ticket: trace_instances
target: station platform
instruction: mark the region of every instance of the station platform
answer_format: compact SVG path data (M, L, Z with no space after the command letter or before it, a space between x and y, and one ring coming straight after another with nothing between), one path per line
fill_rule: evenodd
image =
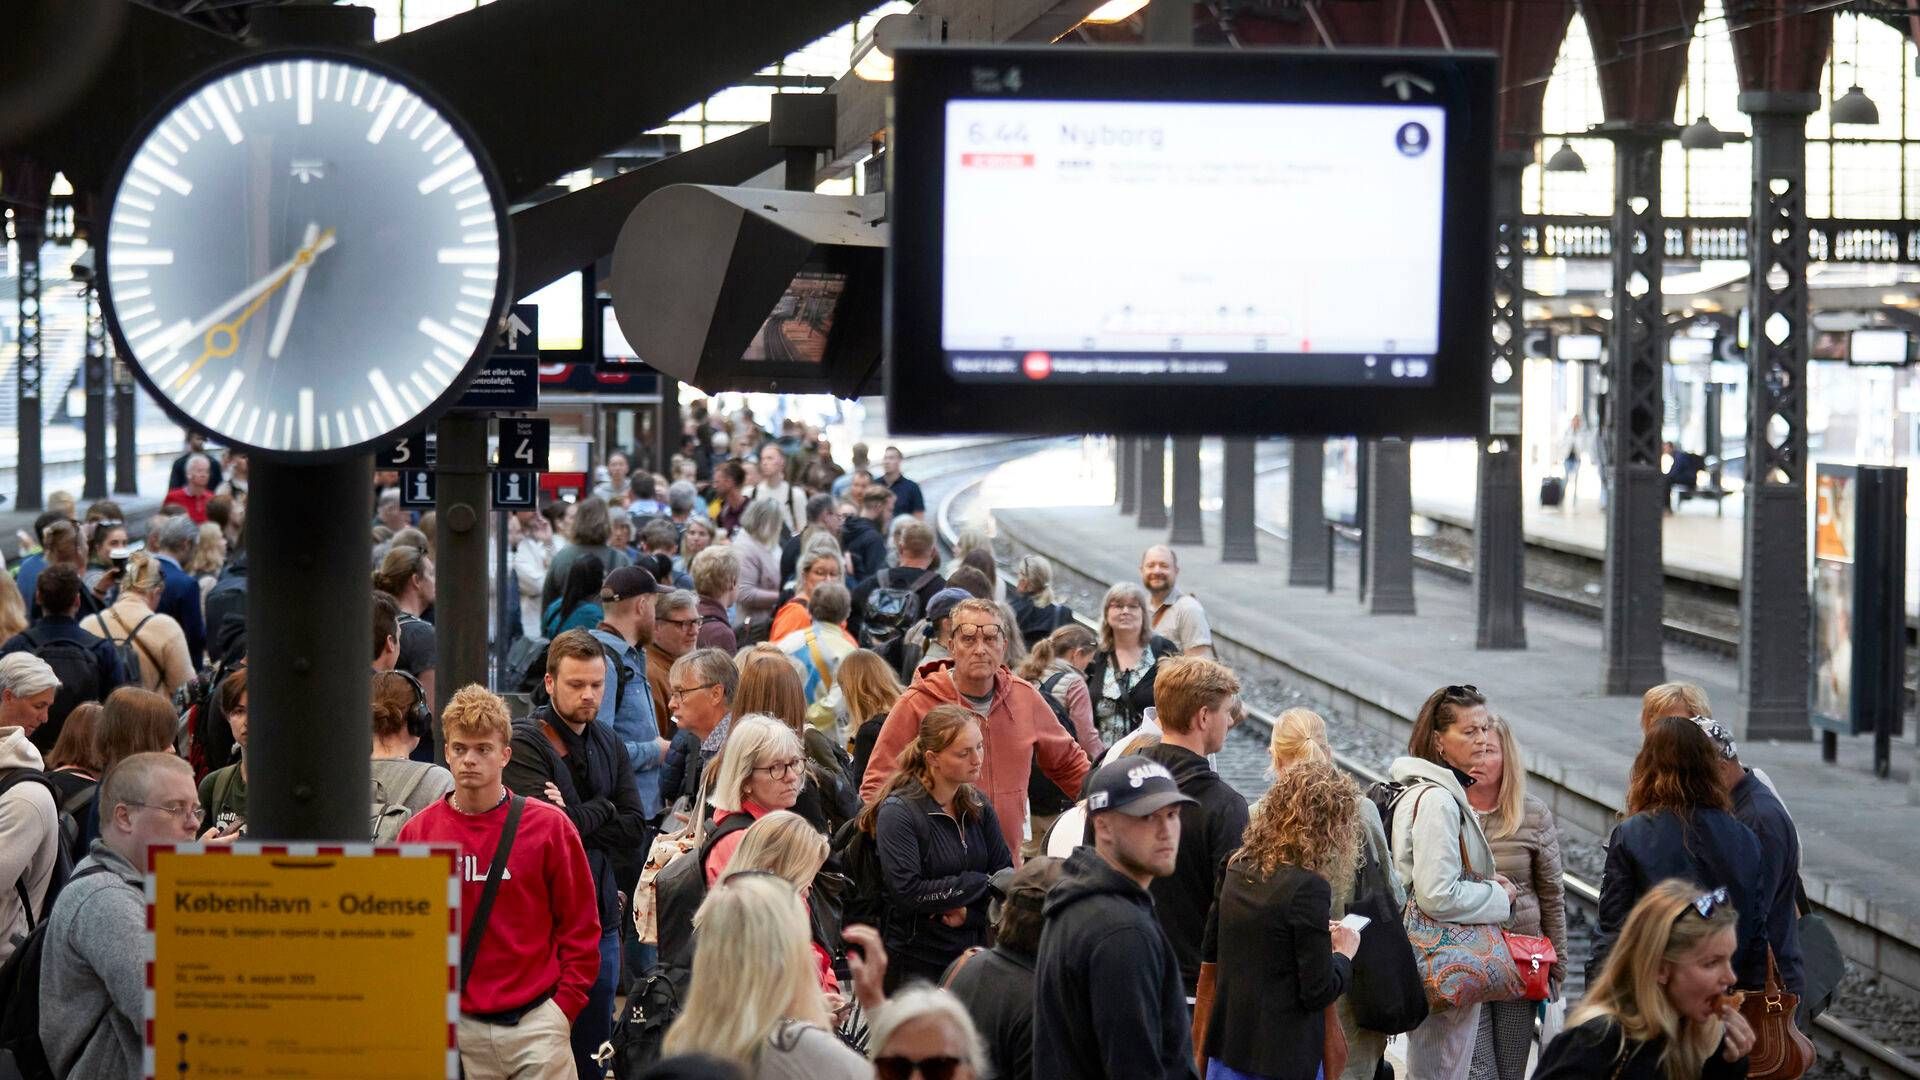
M1204 511L1207 545L1181 548L1181 586L1202 600L1228 661L1252 652L1298 674L1298 685L1328 708L1331 719L1363 722L1404 737L1415 711L1434 686L1473 683L1487 692L1495 711L1512 722L1531 771L1559 789L1560 817L1603 837L1609 819L1624 803L1627 774L1639 742L1637 697L1608 696L1602 691L1601 628L1597 622L1535 606L1528 609L1528 649L1508 652L1475 649L1472 587L1423 575L1416 579L1417 616L1371 616L1356 599L1357 552L1350 544L1338 547L1335 592L1286 585L1286 543L1261 532L1258 564L1225 564L1219 559L1219 514ZM1891 778L1874 778L1869 740L1842 738L1837 765L1822 764L1817 742L1742 744L1743 759L1774 778L1803 835L1803 875L1810 896L1857 922L1907 942L1920 941L1920 888L1911 868L1920 864L1920 828L1920 808L1908 805L1912 753L1898 744ZM978 502L1012 546L1045 554L1066 574L1106 582L1136 579L1140 551L1165 540L1165 530L1142 530L1111 505L1112 473L1093 451L1064 449L1003 466L984 482ZM1720 718L1744 721L1745 704L1732 662L1700 651L1668 647L1667 676L1704 686ZM1920 971L1888 972L1909 985L1920 985ZM1266 516L1286 510L1263 492Z

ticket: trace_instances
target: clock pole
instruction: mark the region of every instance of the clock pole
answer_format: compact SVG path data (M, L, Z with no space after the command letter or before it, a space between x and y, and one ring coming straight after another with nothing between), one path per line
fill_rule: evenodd
M436 760L445 753L437 738L438 716L455 691L471 682L487 686L489 633L486 511L489 504L489 475L487 453L489 413L454 410L443 415L437 424L436 551L438 558L436 577L454 586L438 591L435 602L436 649L438 666L433 707L436 729Z

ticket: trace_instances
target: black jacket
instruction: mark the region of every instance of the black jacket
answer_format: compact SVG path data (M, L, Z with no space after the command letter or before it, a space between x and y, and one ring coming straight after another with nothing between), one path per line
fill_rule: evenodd
M504 771L503 784L516 794L545 800L544 785L552 781L565 801L564 811L579 832L596 885L602 929L616 926L620 907L618 893L633 890L646 855L647 826L636 783L623 746L610 727L590 721L578 736L546 706L513 723L512 756ZM548 738L550 731L566 751L564 756Z
M1774 888L1767 898L1766 936L1775 956L1782 984L1797 995L1804 994L1804 965L1798 931L1798 899L1801 891L1799 838L1791 817L1773 792L1749 770L1731 793L1734 817L1755 833Z
M1016 624L1026 645L1030 649L1057 628L1073 620L1073 613L1070 606L1058 603L1043 608L1036 606L1031 598L1014 590L1008 590L1007 602L1016 616Z
M988 882L992 873L1013 863L991 802L979 795L980 812L963 822L945 813L917 781L910 780L881 803L876 820L876 848L891 905L883 935L888 952L903 954L930 965L945 965L966 948L984 943L987 927ZM961 927L948 927L939 917L944 911L966 907L967 918Z
M1738 985L1751 990L1763 987L1766 968L1766 932L1769 898L1774 895L1773 885L1754 833L1727 812L1701 808L1684 817L1664 810L1637 814L1616 826L1609 838L1599 904L1599 925L1585 973L1589 986L1598 979L1606 957L1636 902L1656 884L1674 877L1695 881L1705 891L1724 886L1738 915L1738 948L1732 961Z
M1202 945L1221 870L1229 856L1240 847L1250 812L1245 798L1218 775L1205 758L1181 747L1161 743L1142 752L1145 756L1169 768L1182 793L1199 801L1181 806L1181 836L1175 871L1171 876L1154 880L1150 888L1156 913L1179 962L1183 984L1188 995L1192 995L1198 978Z
M1052 1080L1105 1080L1109 1078L1187 1080L1193 1076L1190 1018L1174 953L1154 915L1151 895L1113 867L1090 846L1082 846L1067 861L1062 880L1049 892L1036 968L1032 1066L1034 1075Z
M874 522L861 516L855 516L846 520L841 531L841 546L852 560L852 571L849 581L850 587L856 587L887 567L887 550L886 539Z
M1663 1038L1634 1044L1622 1060L1621 1036L1611 1019L1602 1017L1563 1031L1544 1048L1532 1080L1665 1080L1666 1072L1660 1060L1665 1047ZM1701 1080L1743 1080L1748 1074L1748 1060L1727 1063L1717 1051L1708 1057L1699 1074Z
M1282 1080L1313 1080L1324 1056L1325 1008L1348 990L1352 961L1332 950L1328 924L1333 896L1328 882L1316 873L1284 864L1265 877L1243 862L1228 865L1222 879L1219 899L1208 928L1207 955L1219 963L1215 995L1204 1053L1241 1072Z
M966 1008L987 1047L997 1080L1029 1080L1032 1076L1032 1042L1035 957L1001 944L972 956L956 973L950 969L942 983Z
M1150 646L1155 658L1155 664L1122 695L1120 704L1127 718L1126 726L1129 730L1138 725L1145 709L1154 706L1153 688L1160 661L1181 654L1178 644L1155 633L1150 640ZM1114 652L1107 650L1097 652L1084 675L1092 701L1097 709L1102 696L1103 685L1108 667L1114 663Z

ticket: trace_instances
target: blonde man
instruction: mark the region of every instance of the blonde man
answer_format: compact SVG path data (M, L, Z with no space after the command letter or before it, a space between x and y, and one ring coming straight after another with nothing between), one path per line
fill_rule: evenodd
M473 1080L568 1080L577 1074L570 1038L571 1026L586 1004L600 967L600 927L594 880L577 831L562 811L540 800L509 796L501 777L512 754L510 717L503 701L476 684L455 693L441 715L447 761L454 775L454 791L410 819L399 833L401 843L452 843L461 849L463 957L457 1039L465 1075ZM486 924L476 928L474 921L498 851L511 831L512 841Z

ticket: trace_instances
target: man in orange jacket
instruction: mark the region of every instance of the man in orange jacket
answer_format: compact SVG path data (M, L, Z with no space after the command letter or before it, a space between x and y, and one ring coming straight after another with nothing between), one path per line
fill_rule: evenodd
M901 696L883 724L862 783L861 800L869 802L897 769L899 755L917 736L923 717L938 704L958 704L981 715L986 757L976 787L990 798L1011 852L1019 853L1024 827L1029 776L1034 764L1066 793L1078 793L1091 766L1085 753L1065 730L1035 687L1013 675L1004 665L1007 641L994 603L972 598L954 606L951 657L921 666L916 679Z

